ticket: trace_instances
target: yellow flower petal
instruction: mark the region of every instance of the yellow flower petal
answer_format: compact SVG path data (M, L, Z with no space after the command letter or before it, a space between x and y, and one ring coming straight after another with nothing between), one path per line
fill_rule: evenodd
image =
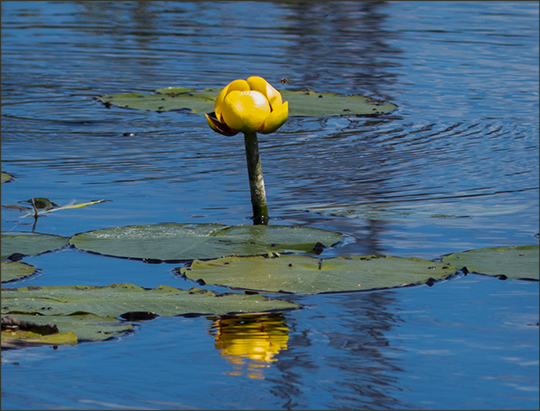
M250 87L246 80L240 79L233 81L226 86L220 93L216 99L214 109L216 117L219 121L223 122L222 113L222 108L223 102L225 98L228 93L235 90L244 91L250 90Z
M277 107L282 105L282 97L280 93L270 84L263 78L258 76L252 76L247 79L247 83L251 86L252 89L260 92L267 98L273 111Z
M271 110L267 99L263 94L255 90L243 91L234 90L228 92L222 104L222 113L224 121L230 128L244 132L250 132L259 129L263 124L265 120L270 114Z
M271 113L265 120L261 127L258 131L262 134L269 134L274 132L278 129L285 123L288 118L288 101L282 104L274 109Z

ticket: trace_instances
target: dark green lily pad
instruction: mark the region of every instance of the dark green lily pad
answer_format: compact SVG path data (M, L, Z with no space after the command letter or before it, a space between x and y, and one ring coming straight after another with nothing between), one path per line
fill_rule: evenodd
M0 171L1 177L1 178L0 182L3 183L11 181L13 178L14 180L14 176L8 173L2 171L1 173Z
M360 96L344 96L334 93L322 93L309 90L299 91L281 90L283 101L289 101L289 117L320 117L350 115L375 115L391 113L396 109L396 105ZM95 98L109 107L113 105L125 108L160 112L171 111L183 111L201 114L213 112L215 100L221 90L209 88L199 90L176 87L158 89L154 94L133 93L99 96Z
M528 279L539 280L539 245L529 245L527 246L515 246L477 249L451 254L443 257L443 262L449 263L461 268L465 266L469 272L498 276L503 275L509 278L520 279Z
M29 276L35 273L35 268L31 265L25 263L10 261L1 261L1 281L2 283L11 281Z
M190 268L182 267L178 271L189 279L202 279L208 285L223 285L235 288L274 292L285 292L314 294L328 292L367 290L404 286L413 284L430 283L434 280L442 279L456 272L455 267L447 263L441 263L415 258L367 256L342 257L327 259L319 259L305 256L283 255L276 258L266 258L261 256L240 258L241 257L230 257L207 261L194 260Z
M300 308L295 304L258 295L234 294L222 294L212 291L195 288L184 290L168 286L160 286L153 289L148 289L127 283L105 286L55 286L8 288L2 288L2 315L13 315L17 314L59 316L79 315L88 313L103 317L118 317L127 313L138 312L151 313L161 316L172 316L190 314L213 314L220 315L232 312L256 312Z
M45 252L60 249L68 244L68 238L61 236L37 233L25 232L2 232L1 237L1 258L5 259L16 253L26 255L36 256Z
M258 255L270 252L313 252L319 242L326 246L330 246L342 240L341 234L318 229L302 227L250 225L229 226L210 223L205 224L169 223L167 224L143 225L102 229L74 235L68 242L79 249L106 255L127 258L163 261L178 261L198 259L210 259L230 255Z

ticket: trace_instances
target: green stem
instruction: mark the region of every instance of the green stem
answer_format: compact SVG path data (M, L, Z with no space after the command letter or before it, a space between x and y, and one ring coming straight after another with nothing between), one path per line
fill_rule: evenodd
M251 198L253 209L253 220L255 225L268 225L268 212L262 168L259 152L257 134L254 130L253 132L244 133L245 141L246 155L250 188L251 194Z

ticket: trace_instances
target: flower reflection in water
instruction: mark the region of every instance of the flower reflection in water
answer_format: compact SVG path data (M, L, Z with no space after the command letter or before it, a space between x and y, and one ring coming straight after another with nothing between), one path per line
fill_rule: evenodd
M280 313L253 313L247 314L226 315L214 318L211 332L215 335L215 346L233 367L232 371L227 372L228 375L241 376L244 372L249 378L258 379L264 379L263 370L269 367L271 363L277 361L276 355L282 350L286 350L289 337L289 329L286 324L284 316Z

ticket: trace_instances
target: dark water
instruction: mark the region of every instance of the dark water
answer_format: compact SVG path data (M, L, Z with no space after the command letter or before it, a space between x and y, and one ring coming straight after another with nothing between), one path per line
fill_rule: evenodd
M400 106L393 114L377 118L290 118L278 133L259 138L272 224L297 224L343 232L351 241L329 255L377 253L433 259L452 252L491 246L538 244L538 4L534 2L301 2L7 2L2 2L2 170L16 175L16 182L2 185L2 205L43 195L61 205L104 198L111 202L41 217L35 231L68 236L88 230L125 225L170 222L216 222L224 224L249 224L251 210L242 139L224 138L211 131L201 115L144 112L105 107L91 98L96 95L130 92L149 92L166 86L222 87L232 80L258 74L277 86L283 77L293 81L283 87L358 94L388 100ZM256 324L276 323L288 331L268 361L232 355L220 347L214 318L159 318L142 324L134 334L112 341L57 348L44 347L2 353L2 409L418 409L538 409L538 282L499 279L469 274L428 286L360 293L289 297L306 308L254 319ZM132 283L149 288L162 284L185 288L194 285L174 277L171 264L151 265L65 250L23 260L41 269L41 274L8 286ZM2 230L32 231L32 222L16 212L2 210ZM351 210L350 218L329 213L333 210ZM248 322L240 322L230 329L242 331ZM441 214L462 218L428 218Z

